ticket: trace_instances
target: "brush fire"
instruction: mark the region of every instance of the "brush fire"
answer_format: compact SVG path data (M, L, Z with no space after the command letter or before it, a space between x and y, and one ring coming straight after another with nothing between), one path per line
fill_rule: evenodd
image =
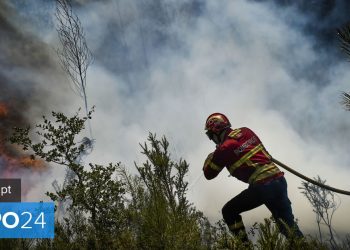
M46 163L40 159L36 159L32 156L24 153L20 148L6 141L6 139L10 134L13 127L18 126L24 125L25 118L18 112L15 112L15 109L9 104L5 104L4 102L0 102L0 178L16 178L21 177L24 173L28 171L39 172L45 171L47 167Z

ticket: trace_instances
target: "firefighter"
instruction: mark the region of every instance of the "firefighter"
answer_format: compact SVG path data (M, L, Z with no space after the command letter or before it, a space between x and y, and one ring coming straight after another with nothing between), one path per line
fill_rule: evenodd
M275 164L271 161L271 157L256 134L248 128L244 127L235 129L231 129L231 125L228 119L224 114L218 113L213 113L207 119L205 125L206 134L216 145L216 150L208 155L203 166L204 176L209 180L215 178L225 166L229 173L239 180L249 184L248 188L243 191L226 203L222 209L223 218L231 232L235 235L240 235L244 241L248 241L248 239L242 219L241 213L255 208L263 204L270 210L274 218L281 233L288 237L288 227L293 229L298 236L302 237L303 235L294 220L290 201L287 194L287 184L284 175Z

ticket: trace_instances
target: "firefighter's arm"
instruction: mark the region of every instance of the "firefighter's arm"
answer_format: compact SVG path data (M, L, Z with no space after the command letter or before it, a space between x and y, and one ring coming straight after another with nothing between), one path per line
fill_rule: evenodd
M203 169L204 175L208 180L215 178L221 171L223 167L221 167L214 163L213 160L214 153L210 153L207 157L204 163Z

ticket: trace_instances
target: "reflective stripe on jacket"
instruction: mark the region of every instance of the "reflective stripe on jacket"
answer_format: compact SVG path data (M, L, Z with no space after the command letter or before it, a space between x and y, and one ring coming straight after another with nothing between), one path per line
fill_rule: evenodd
M248 128L245 127L237 129L229 129L226 133L224 142L220 145L217 148L213 153L209 154L205 161L203 169L206 179L214 179L221 171L225 166L230 174L235 177L244 182L251 184L258 182L276 175L280 175L281 172L276 165L272 162L269 154L256 134Z

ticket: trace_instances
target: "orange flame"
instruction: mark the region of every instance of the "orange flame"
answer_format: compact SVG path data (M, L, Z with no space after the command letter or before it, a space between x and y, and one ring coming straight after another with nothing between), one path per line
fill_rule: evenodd
M19 158L19 163L24 167L34 169L38 171L46 170L47 167L44 161L40 159L35 159L31 156L23 156L20 160Z
M8 112L7 106L3 103L0 102L0 117L4 117L7 116Z
M17 172L22 170L20 169L26 169L30 170L34 172L42 172L48 169L48 164L47 166L46 162L41 159L34 159L32 156L28 155L17 155L18 153L15 155L12 154L0 147L0 166L1 164L0 169L1 169L0 173L0 177L11 177L12 175L11 173L15 174Z

